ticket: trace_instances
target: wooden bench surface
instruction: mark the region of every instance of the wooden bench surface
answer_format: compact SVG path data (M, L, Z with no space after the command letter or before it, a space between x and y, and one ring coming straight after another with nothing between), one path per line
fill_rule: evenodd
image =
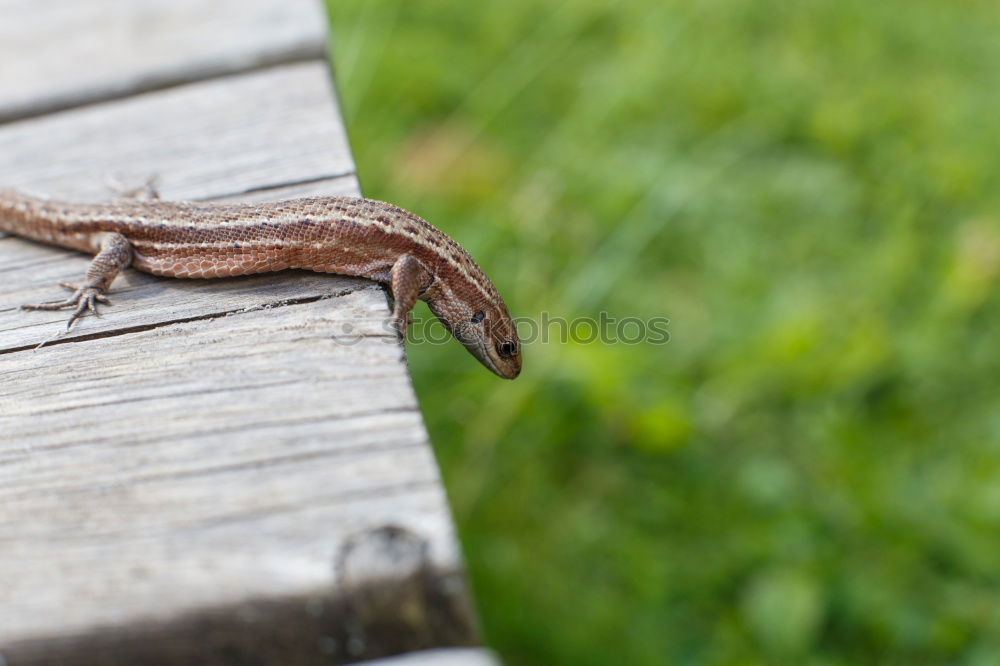
M66 312L21 312L18 305L59 297L58 280L74 281L84 273L89 257L0 234L0 664L335 663L429 647L476 642L447 503L398 342L383 326L389 315L385 290L365 280L297 272L208 281L169 280L129 270L112 285L112 305L36 352L33 347L62 329ZM325 19L314 0L94 0L0 1L0 184L51 197L94 200L110 197L109 181L137 185L152 176L163 199L250 200L360 193L324 57Z

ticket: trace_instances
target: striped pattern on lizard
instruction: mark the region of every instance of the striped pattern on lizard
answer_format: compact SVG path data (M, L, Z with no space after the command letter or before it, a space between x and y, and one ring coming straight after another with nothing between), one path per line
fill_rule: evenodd
M394 299L393 320L397 332L405 337L409 313L418 299L425 301L444 326L485 366L501 377L513 379L521 372L521 351L515 325L501 296L484 272L460 245L419 216L388 203L351 197L310 198L268 203L240 204L123 200L94 205L40 199L16 191L0 190L0 229L24 238L96 254L81 285L63 284L74 291L66 300L23 306L26 310L75 308L67 329L87 310L96 312L97 303L109 303L106 294L118 272L129 266L156 275L181 278L214 278L284 270L292 268L364 277L389 286Z

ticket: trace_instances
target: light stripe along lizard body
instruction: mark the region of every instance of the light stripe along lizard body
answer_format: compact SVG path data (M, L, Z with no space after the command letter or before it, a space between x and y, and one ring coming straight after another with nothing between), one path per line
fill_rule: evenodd
M4 189L0 193L0 229L21 237L96 254L80 286L64 284L75 292L64 301L23 306L27 309L75 308L68 327L87 310L96 311L96 302L107 303L106 292L119 271L128 266L156 275L186 278L225 277L295 268L363 277L390 286L394 300L393 318L397 331L405 336L408 315L418 298L425 301L442 323L481 363L501 377L515 379L521 370L520 345L513 320L494 285L464 249L438 229L413 213L380 201L346 197L314 198L268 203L239 204L122 200L98 204L69 203L38 198Z

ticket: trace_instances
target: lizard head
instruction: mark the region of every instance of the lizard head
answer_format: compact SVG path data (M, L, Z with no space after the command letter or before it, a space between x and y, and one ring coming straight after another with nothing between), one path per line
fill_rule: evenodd
M456 339L485 366L499 376L508 379L515 379L521 371L521 346L514 323L504 303L494 291L491 298L468 299L457 297L448 290L442 290L427 300L429 308Z

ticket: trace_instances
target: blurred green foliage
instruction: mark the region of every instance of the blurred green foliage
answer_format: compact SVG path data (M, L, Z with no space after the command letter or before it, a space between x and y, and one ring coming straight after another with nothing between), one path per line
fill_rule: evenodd
M994 0L774 1L742 0L504 0L330 0L338 83L365 193L417 211L463 243L489 272L515 315L670 317L667 345L528 344L523 375L512 384L489 375L457 344L410 346L412 374L456 515L487 639L510 664L959 664L982 666L1000 661L1000 200L1000 6Z

